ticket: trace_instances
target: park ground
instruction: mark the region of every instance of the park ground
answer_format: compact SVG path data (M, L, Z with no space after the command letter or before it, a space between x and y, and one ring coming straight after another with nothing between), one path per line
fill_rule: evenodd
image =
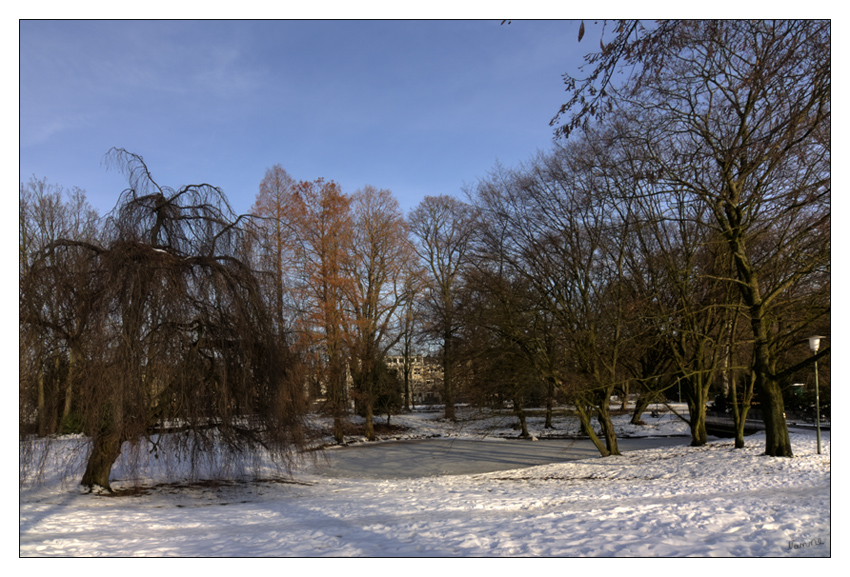
M735 450L731 440L714 438L704 447L674 446L626 452L621 456L599 457L484 473L377 479L372 475L333 475L334 452L365 448L354 427L347 441L356 447L331 447L287 474L267 463L252 463L255 479L212 480L185 475L180 463L144 462L132 477L120 462L114 472L116 496L84 494L73 474L47 473L40 483L21 485L19 555L55 557L106 556L129 557L505 557L831 557L830 432L825 430L819 456L814 432L792 432L793 458L764 457L764 434L748 436L745 449ZM369 444L368 451L400 439L495 439L505 443L535 443L516 439L513 416L484 414L468 410L457 423L444 421L438 411L421 411L392 417L390 428L382 428L384 440ZM631 436L687 435L687 425L664 412L642 427L629 425L627 414L615 418L619 435ZM530 418L530 432L544 444L547 436L574 435L578 426L565 415L557 418L555 431L542 429L542 415ZM81 438L59 439L57 446L80 444Z

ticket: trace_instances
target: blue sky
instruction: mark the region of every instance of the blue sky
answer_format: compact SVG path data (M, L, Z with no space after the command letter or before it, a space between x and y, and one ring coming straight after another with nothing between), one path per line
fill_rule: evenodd
M64 187L80 186L101 214L108 212L127 183L123 175L101 163L110 147L122 147L143 156L157 182L172 187L204 181L222 188L237 212L248 211L267 168L279 163L296 179L312 180L319 177L338 182L348 194L367 184L392 190L406 211L414 207L425 195L462 194L462 187L486 175L496 162L514 165L551 146L552 130L548 123L566 98L560 74L576 73L585 53L598 45L598 35L577 43L577 21L454 21L40 21L20 22L20 179L25 182L33 175Z

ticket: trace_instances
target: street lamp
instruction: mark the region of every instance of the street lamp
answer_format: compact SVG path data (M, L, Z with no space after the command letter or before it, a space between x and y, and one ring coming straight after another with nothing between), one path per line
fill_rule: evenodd
M816 420L817 442L817 453L821 455L821 436L819 414L820 413L819 406L819 398L818 375L817 362L815 358L814 365L815 378L816 400ZM815 354L818 352L820 340L826 337L821 336L813 336L808 338L810 350Z

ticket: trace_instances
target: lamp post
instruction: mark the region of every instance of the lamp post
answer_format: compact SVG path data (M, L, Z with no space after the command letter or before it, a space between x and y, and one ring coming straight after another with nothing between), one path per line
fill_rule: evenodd
M819 414L820 413L819 406L819 398L818 375L817 362L815 359L814 364L816 397L816 423L817 445L817 453L821 455L821 436ZM820 340L826 337L820 336L813 336L808 338L810 350L815 354L818 352Z

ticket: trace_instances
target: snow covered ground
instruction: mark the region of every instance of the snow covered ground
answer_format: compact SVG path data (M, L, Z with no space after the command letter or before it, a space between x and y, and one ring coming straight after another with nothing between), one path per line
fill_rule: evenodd
M747 449L735 451L730 440L718 439L699 449L682 446L628 452L623 455L472 475L455 475L383 480L327 476L324 468L307 464L287 478L270 469L260 482L194 482L149 464L140 489L121 496L85 495L76 484L79 477L65 481L58 475L48 476L42 484L20 489L20 556L198 556L207 557L336 556L407 557L582 556L666 557L689 556L752 557L829 557L831 553L830 482L830 432L823 433L823 455L816 455L815 433L793 433L794 459L763 457L764 436L747 437ZM391 422L408 429L389 433L395 438L516 436L512 418L486 417L468 411L460 424L444 422L437 412L394 416ZM647 427L628 426L626 415L615 419L620 435L685 434L688 427L668 414L655 419L646 415ZM563 416L553 434L542 430L542 417L536 417L529 425L533 435L576 433L578 425ZM114 488L130 488L135 484L116 466Z

